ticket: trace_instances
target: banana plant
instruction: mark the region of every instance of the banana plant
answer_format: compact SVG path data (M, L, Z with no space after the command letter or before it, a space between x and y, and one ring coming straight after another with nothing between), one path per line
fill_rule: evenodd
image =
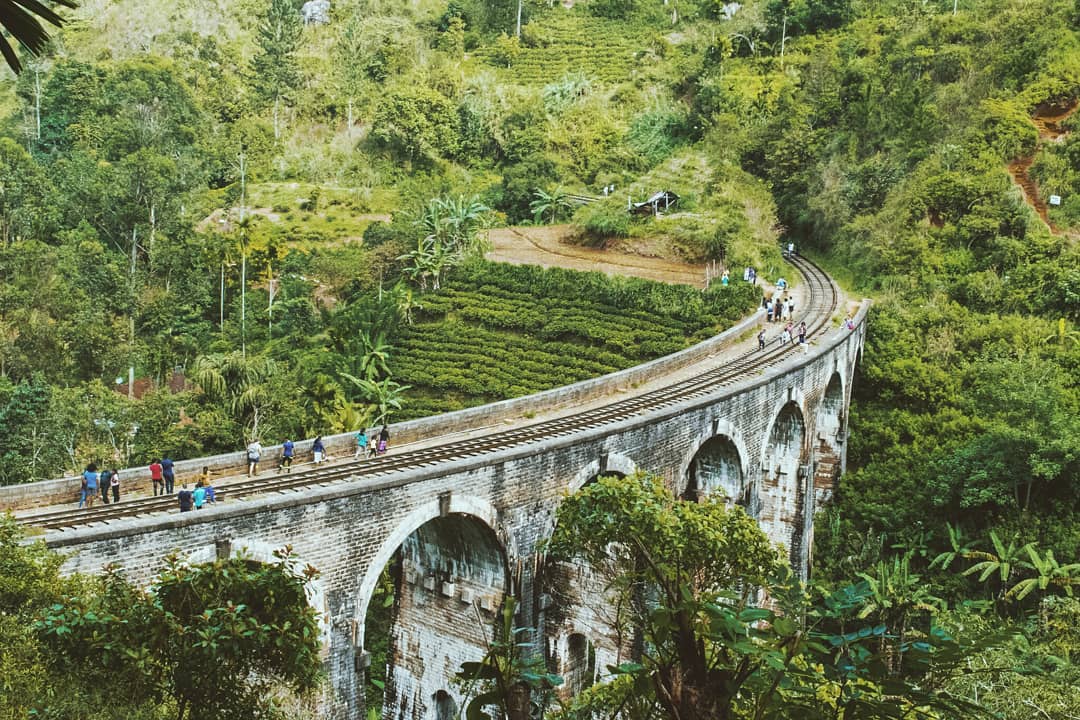
M939 567L943 570L948 570L955 561L960 558L969 559L976 548L977 541L968 541L964 536L960 527L947 523L946 527L949 535L950 550L941 553L932 560L929 567L933 569Z
M1041 555L1032 543L1024 546L1031 563L1024 562L1023 565L1036 573L1034 577L1026 578L1017 583L1006 592L1006 597L1020 601L1036 590L1044 592L1053 587L1061 588L1070 598L1073 594L1073 585L1080 583L1080 563L1060 564L1055 557L1052 549L1047 550L1045 556Z
M1024 563L1024 554L1032 547L1031 543L1020 545L1015 537L1006 545L998 536L996 532L992 530L989 534L994 552L973 551L968 554L969 557L981 561L963 571L964 576L978 575L979 582L986 582L993 576L997 576L999 596L1004 597L1006 589Z
M354 376L343 372L343 376L358 387L374 413L373 424L378 425L386 423L394 412L400 410L404 399L404 393L412 387L408 385L401 385L387 377L379 381L371 380Z

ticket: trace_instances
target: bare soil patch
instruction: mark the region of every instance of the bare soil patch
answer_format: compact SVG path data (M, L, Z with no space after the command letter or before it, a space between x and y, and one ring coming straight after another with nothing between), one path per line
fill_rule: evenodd
M1053 234L1060 234L1060 230L1051 223L1046 200L1041 197L1037 184L1029 174L1029 170L1034 160L1039 145L1049 142L1058 142L1068 133L1060 124L1076 111L1078 106L1077 101L1073 100L1066 105L1047 104L1039 107L1032 118L1038 130L1038 142L1032 154L1015 160L1008 165L1008 170L1015 184L1020 188L1024 201L1034 209Z
M637 277L666 283L691 285L699 288L704 286L705 266L683 263L627 252L620 249L597 249L572 244L573 228L568 225L524 226L493 229L488 233L493 248L486 256L488 260L516 264L528 264L584 271L598 271L610 275Z

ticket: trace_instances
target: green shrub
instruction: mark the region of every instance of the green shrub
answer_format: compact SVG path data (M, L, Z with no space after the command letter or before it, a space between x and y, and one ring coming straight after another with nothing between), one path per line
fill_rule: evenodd
M612 238L624 238L629 236L631 218L626 208L613 199L590 204L583 207L575 213L574 221L589 240L599 243Z

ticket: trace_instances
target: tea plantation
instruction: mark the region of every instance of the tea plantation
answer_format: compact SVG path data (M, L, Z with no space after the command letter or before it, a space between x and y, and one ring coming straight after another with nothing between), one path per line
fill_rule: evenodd
M413 323L402 328L390 369L395 380L411 387L404 404L402 417L417 417L541 391L619 370L680 350L725 328L757 304L758 288L740 283L724 288L717 285L707 291L637 279L608 277L600 273L478 262L457 268L441 291L425 295Z

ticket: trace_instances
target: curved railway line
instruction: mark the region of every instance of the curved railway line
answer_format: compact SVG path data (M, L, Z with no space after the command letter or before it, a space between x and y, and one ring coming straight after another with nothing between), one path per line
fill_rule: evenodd
M745 352L721 366L667 386L566 416L419 449L327 467L234 482L218 489L218 497L231 499L324 485L348 479L386 476L400 471L474 457L599 427L644 414L691 399L707 395L783 362L798 347L793 342L783 346L773 345L762 351L755 349ZM54 530L166 512L175 512L176 500L171 496L137 498L126 502L85 509L55 510L23 515L18 518L19 524L48 530ZM808 290L801 313L797 311L796 321L806 321L809 339L825 335L839 303L839 290L826 273L809 260L797 257L790 260L803 275Z

